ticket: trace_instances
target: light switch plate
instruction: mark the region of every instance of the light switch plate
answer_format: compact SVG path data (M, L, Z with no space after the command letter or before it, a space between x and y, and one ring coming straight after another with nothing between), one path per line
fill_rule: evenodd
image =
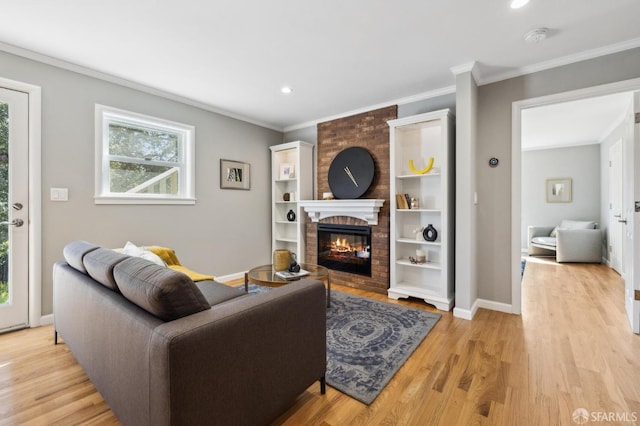
M51 188L50 191L50 197L51 201L68 201L68 188Z

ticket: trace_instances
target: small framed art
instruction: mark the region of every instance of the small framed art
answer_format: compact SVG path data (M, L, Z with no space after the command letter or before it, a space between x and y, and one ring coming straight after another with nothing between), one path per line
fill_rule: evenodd
M546 180L546 201L549 203L568 203L572 201L572 178L552 178Z
M233 189L250 190L250 164L248 163L230 160L222 159L220 161L220 189Z
M284 180L293 179L295 176L294 164L288 163L282 163L284 164L280 164L280 180Z

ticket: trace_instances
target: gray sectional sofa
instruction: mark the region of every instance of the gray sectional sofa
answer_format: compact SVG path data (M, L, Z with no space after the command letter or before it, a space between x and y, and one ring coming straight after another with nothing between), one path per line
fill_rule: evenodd
M75 241L64 248L65 261L54 264L54 313L56 344L59 334L120 421L126 425L266 425L286 410L303 391L320 379L319 391L324 394L324 377L326 366L326 298L324 285L320 281L302 280L259 295L248 295L241 290L213 281L192 282L187 276L140 258L132 257L82 241Z

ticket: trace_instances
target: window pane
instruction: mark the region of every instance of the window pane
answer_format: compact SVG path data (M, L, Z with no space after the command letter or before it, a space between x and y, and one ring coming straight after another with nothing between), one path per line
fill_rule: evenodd
M180 139L178 134L152 129L123 124L109 123L109 154L114 155L148 160L149 161L160 161L175 162L179 161L179 145Z
M128 192L132 193L169 194L174 195L178 193L178 185L179 169L176 167L149 165L145 164L120 162L116 161L110 161L110 192L115 193L123 193Z

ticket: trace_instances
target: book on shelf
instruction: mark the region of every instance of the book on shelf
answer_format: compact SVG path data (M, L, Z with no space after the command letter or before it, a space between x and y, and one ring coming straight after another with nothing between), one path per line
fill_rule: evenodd
M309 271L303 270L301 268L299 272L281 271L276 272L276 276L280 278L288 280L293 279L299 278L310 274Z
M407 209L411 209L411 198L409 194L404 194L404 196L406 200L406 207Z
M398 209L409 209L410 204L408 203L407 198L407 194L396 194L396 198L397 206Z

